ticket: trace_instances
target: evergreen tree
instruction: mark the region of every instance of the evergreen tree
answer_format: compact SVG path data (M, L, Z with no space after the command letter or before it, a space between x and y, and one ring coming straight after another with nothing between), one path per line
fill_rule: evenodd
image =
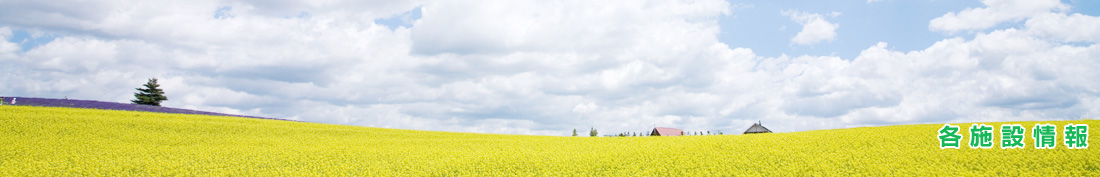
M590 132L590 136L592 137L596 137L598 134L597 130L593 128L592 128Z
M577 130L575 129L574 128L572 136L575 136L573 137L578 136Z
M134 93L136 99L131 101L136 104L149 105L156 106L160 106L160 102L168 100L163 90L159 88L160 86L157 82L157 78L150 78L147 83L143 85L146 88L135 88L140 92Z

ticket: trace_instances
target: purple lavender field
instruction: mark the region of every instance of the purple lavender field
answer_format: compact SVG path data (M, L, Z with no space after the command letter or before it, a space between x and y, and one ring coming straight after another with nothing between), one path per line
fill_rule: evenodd
M281 120L286 120L284 119L280 119L250 116L237 115L200 111L184 109L164 107L144 105L124 103L108 102L85 100L61 99L38 98L22 97L12 97L4 96L1 102L5 105L3 106L12 105L13 98L16 106L32 106L55 107L88 108L94 109L117 110L153 112L166 113L193 114L207 115L226 116Z

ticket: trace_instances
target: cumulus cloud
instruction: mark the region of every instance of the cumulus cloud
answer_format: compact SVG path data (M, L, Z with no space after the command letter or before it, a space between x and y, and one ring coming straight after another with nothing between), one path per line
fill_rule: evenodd
M1069 9L1068 5L1062 3L1058 0L981 0L982 4L986 5L986 7L976 8L968 8L959 12L950 12L940 17L931 20L928 28L934 31L951 32L986 29L1004 22L1020 20L1047 13L1053 10L1060 11Z
M825 20L824 16L820 14L810 13L800 11L792 9L781 11L784 16L789 16L791 20L803 25L803 29L794 36L791 40L794 44L805 45L812 45L822 41L831 41L836 39L836 31L839 25ZM829 16L834 17L841 15L838 12L832 12Z
M1100 91L1097 34L1100 17L1077 14L1044 13L1014 16L1006 19L1027 21L1023 26L976 33L973 38L947 38L920 50L896 51L883 42L867 47L855 59L830 56L761 56L746 48L732 48L718 41L718 17L732 13L728 1L545 1L460 2L450 1L351 2L329 1L189 1L172 7L154 3L80 2L84 9L46 1L3 1L1 5L19 12L0 11L0 71L1 92L18 96L59 97L125 102L147 77L159 77L170 99L165 106L327 123L424 130L549 135L569 135L572 129L596 128L607 133L644 131L653 126L679 127L689 131L712 130L735 133L760 120L771 129L781 132L831 128L920 123L1068 119L1100 116ZM780 13L805 26L790 42L804 46L835 39L837 25L824 20L840 13L818 14L789 10ZM14 29L60 36L48 43L25 50L10 41ZM400 16L420 8L421 18L400 27L377 24L377 20ZM961 19L970 17L973 9L947 15ZM1001 2L987 1L985 9L996 9Z
M675 35L682 29L694 28L704 32L716 30L712 25L715 16L729 13L729 3L724 1L701 1L689 3L653 1L630 3L623 1L604 1L596 2L574 1L515 1L483 3L473 3L458 1L435 1L425 3L424 14L417 27L412 29L413 53L429 55L446 53L461 54L524 52L562 52L566 51L589 52L600 52L651 40L672 40L659 38Z
M21 49L16 43L8 42L13 36L11 29L6 26L2 26L4 27L0 27L0 58L0 62L3 59L10 58L14 57L14 53Z
M1068 42L1089 42L1093 43L1100 42L1100 17L1077 14L1068 15L1057 13L1049 13L1047 14L1039 15L1026 21L1026 28L1032 32L1042 36L1061 41Z

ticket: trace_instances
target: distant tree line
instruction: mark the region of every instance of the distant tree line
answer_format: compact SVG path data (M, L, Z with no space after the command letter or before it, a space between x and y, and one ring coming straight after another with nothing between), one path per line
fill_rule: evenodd
M684 136L691 136L712 135L722 135L724 134L720 131L714 131L714 132L707 130L709 131L686 132L685 132ZM620 137L629 137L646 136L650 136L650 132L622 132L624 133L619 133L613 136ZM596 137L598 136L598 132L595 128L591 128L590 133L590 137ZM572 136L578 136L578 134L577 129L573 129Z

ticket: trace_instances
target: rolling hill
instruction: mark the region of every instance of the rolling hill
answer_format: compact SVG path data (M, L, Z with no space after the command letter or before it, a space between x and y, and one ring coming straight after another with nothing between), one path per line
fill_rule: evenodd
M41 98L29 97L17 97L5 96L0 98L0 102L9 105L15 102L15 105L24 106L59 107L84 108L94 109L115 110L137 111L165 113L195 114L204 115L227 116L268 119L275 119L275 118L239 115L185 109L157 106L143 105L137 104L110 102L90 100L64 99ZM282 119L276 119L277 120L284 120Z
M972 149L966 146L958 149L940 149L936 131L944 124L906 125L763 134L668 137L566 137L437 132L364 127L220 116L54 107L0 106L0 162L0 176L336 176L731 176L855 175L868 176L1100 176L1100 153L1097 149L1096 130L1088 131L1090 149L1068 149L1062 143L1061 132L1055 149L1034 149L1031 136L1026 136L1027 149ZM1009 122L987 122L986 125L1021 124L1030 129L1035 123L1100 125L1098 120ZM971 123L960 123L961 131L966 132Z

